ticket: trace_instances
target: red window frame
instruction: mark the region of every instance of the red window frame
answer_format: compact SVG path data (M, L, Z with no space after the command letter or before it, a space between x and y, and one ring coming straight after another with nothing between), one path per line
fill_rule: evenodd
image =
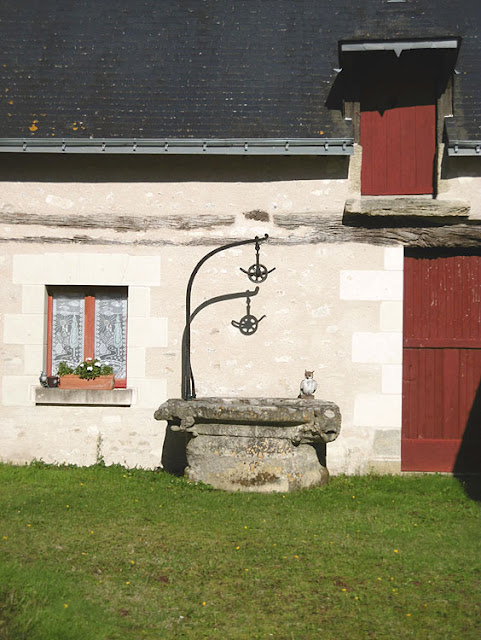
M95 341L95 287L87 289L80 287L71 287L72 291L76 289L84 293L84 359L95 357L94 349ZM53 312L53 292L56 288L52 286L48 291L47 322L47 356L46 361L47 375L54 375L52 372L52 342ZM126 388L127 384L127 378L115 378L114 388ZM69 287L63 287L65 290ZM127 298L127 306L128 304L128 296Z

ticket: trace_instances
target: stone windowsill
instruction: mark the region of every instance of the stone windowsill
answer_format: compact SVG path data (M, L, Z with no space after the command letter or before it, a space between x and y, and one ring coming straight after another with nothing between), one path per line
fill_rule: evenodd
M405 222L410 219L413 223L419 223L435 225L452 223L453 224L466 222L469 217L470 209L469 203L460 201L437 200L430 197L421 196L401 197L397 196L389 197L384 196L374 197L363 196L359 198L351 198L346 201L344 212L344 221L349 224L349 222L378 222L383 221L395 226L397 222Z
M130 388L124 389L102 390L72 389L48 388L37 386L35 389L35 405L72 405L95 406L132 406L133 390Z

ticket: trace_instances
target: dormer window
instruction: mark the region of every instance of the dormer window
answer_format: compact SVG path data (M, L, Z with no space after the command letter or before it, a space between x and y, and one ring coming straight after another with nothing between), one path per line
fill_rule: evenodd
M352 114L357 120L357 140L362 148L361 195L436 195L437 144L441 141L443 116L452 115L451 77L458 46L457 38L439 41L369 42L347 43L341 45L342 65L346 72L351 102L350 106Z

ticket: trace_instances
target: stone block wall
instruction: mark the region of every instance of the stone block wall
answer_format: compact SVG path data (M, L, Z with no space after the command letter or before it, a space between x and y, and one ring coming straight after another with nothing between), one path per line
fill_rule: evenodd
M2 459L21 463L38 457L48 462L91 464L100 456L108 462L153 468L160 464L164 425L153 420L153 412L166 398L180 396L180 363L183 322L184 287L191 269L208 248L165 248L155 254L138 255L77 249L69 253L29 246L29 253L11 253L3 267L11 306L3 316L2 417ZM402 256L402 250L359 245L315 247L265 245L262 249L262 261L275 270L251 301L253 314L266 316L255 335L244 336L230 323L245 313L245 300L232 300L207 308L197 317L192 326L192 362L199 395L296 397L304 369L314 369L319 386L317 397L338 403L343 414L343 434L338 443L329 446L329 463L333 472L359 473L366 470L366 461L386 458L382 442L389 430L399 447L400 408L401 308L399 274L392 263L396 252ZM45 367L46 327L46 284L92 284L128 285L128 388L132 390L131 406L53 406L35 403L39 371ZM197 304L209 297L254 287L239 269L253 263L253 250L230 251L207 264L195 283L194 298ZM90 272L79 267L86 262L93 266ZM390 442L390 456L399 458Z
M192 362L199 396L296 397L305 369L314 369L318 386L316 398L336 402L342 413L342 435L326 449L330 473L399 472L400 466L402 371L403 240L417 237L411 228L397 232L349 227L343 223L344 204L349 196L348 163L345 158L304 159L204 159L204 163L168 158L148 166L142 158L136 180L95 181L96 172L79 163L80 182L36 178L4 182L0 204L0 227L3 251L0 260L0 352L1 400L0 459L21 464L36 458L55 463L92 464L97 460L155 469L161 462L165 424L154 420L154 410L168 398L180 397L182 331L185 323L185 287L194 265L210 250L225 243L269 233L270 241L261 247L261 262L269 268L276 267L251 302L251 313L264 318L253 336L242 335L231 323L246 314L244 299L229 300L203 309L192 324ZM128 331L127 382L130 404L89 405L37 403L38 375L45 366L47 285L112 285L128 287ZM251 245L226 251L204 264L196 279L193 292L193 307L212 297L255 288L239 267L248 268L256 258ZM443 197L463 195L462 181L452 172L444 177ZM470 189L481 179L473 174Z
M363 303L376 305L378 316L377 329L373 331L354 331L352 335L352 366L374 365L378 368L379 380L368 390L355 393L351 428L343 432L347 442L340 452L340 467L353 472L372 470L396 472L400 470L400 439L402 408L402 336L403 264L404 252L402 247L384 248L384 270L358 270L341 272L341 300L358 301L360 308ZM366 437L370 443L361 442Z

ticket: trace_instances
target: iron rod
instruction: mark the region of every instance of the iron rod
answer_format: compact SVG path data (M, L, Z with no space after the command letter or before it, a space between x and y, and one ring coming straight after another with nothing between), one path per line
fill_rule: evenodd
M197 263L190 276L186 291L186 302L185 325L184 334L185 338L182 351L182 385L181 390L183 400L190 400L196 398L195 387L191 364L191 309L191 296L194 279L202 265L209 259L216 254L225 250L243 245L265 242L268 238L268 234L265 234L264 239L257 236L253 239L239 241L218 247L207 254Z

